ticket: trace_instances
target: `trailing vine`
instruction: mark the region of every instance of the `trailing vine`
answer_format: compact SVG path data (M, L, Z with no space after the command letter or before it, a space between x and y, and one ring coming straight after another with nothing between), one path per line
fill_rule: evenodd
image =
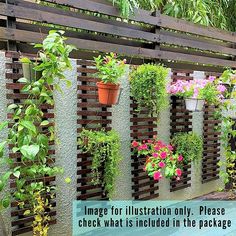
M136 101L138 106L137 111L140 111L144 107L148 109L150 115L159 117L158 116L161 110L168 106L168 101L167 96L168 98L167 89L167 81L168 69L161 65L149 64L143 64L134 69L130 75L131 94Z
M34 71L41 73L39 78L35 77L36 73L32 73L33 76L29 78L22 78L17 81L24 85L20 92L28 94L28 98L21 104L13 104L9 105L8 110L12 113L12 117L11 121L5 121L0 126L0 130L5 129L10 123L14 123L8 131L8 137L0 143L0 149L1 165L5 164L10 165L9 171L6 171L0 178L0 192L6 186L12 175L15 178L16 188L12 193L7 195L2 198L1 203L1 207L8 207L12 197L16 201L21 209L25 209L24 215L28 216L30 215L34 216L33 227L33 235L47 236L50 218L49 212L52 207L51 201L54 197L55 187L48 184L47 178L54 176L63 172L62 168L49 164L54 162L52 158L49 154L50 146L50 142L55 141L55 132L53 123L44 118L44 112L43 108L46 106L52 107L54 105L53 90L55 89L62 92L60 85L63 80L70 86L70 82L66 80L63 72L71 67L69 56L74 47L70 45L66 45L63 31L56 31L52 30L42 44L36 44L35 47L39 49L37 58L34 62L27 58L22 58L21 62L30 65ZM7 145L11 146L11 152L21 161L16 166L8 156L4 155L4 149Z
M231 139L236 139L236 130L234 130L235 125L235 121L229 114L236 111L235 99L236 97L236 92L234 88L236 84L236 71L229 69L224 72L220 78L221 82L226 83L228 90L225 95L226 100L220 105L218 110L215 115L218 119L222 120L221 132L221 136L222 144L224 150L225 160L223 161L219 161L218 164L221 167L225 167L220 170L220 176L223 180L225 184L230 184L231 190L236 190L236 151L232 150L231 143Z
M104 186L105 191L110 199L112 196L114 189L115 178L119 172L118 167L119 162L122 158L120 152L120 140L119 136L117 132L113 130L107 132L103 130L99 131L84 130L80 133L78 142L80 147L83 151L92 154L92 179L91 183L94 185L101 184ZM101 168L104 168L104 172L101 174Z

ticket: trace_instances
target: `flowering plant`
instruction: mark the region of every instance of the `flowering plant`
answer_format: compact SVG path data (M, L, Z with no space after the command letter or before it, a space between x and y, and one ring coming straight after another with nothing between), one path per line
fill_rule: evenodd
M118 81L121 76L125 73L125 69L126 59L122 60L120 60L118 59L116 54L114 53L110 53L110 54L103 57L100 54L98 57L94 58L98 72L97 74L100 79L101 79L103 83L109 83L118 84Z
M162 178L164 176L167 178L177 177L176 178L178 181L182 175L182 166L184 158L180 155L176 153L174 154L173 150L173 146L169 145L167 145L160 140L159 140L153 139L155 140L149 140L141 142L135 141L132 142L132 146L134 154L138 156L136 157L141 157L145 156L146 158L144 169L148 174L149 176L154 178L154 180L158 180Z
M185 98L201 99L205 100L210 104L216 104L220 102L224 99L224 95L223 95L226 90L225 86L219 83L220 82L214 78L216 77L210 76L208 79L194 80L187 81L179 80L172 84L168 86L168 93L174 95L179 96Z

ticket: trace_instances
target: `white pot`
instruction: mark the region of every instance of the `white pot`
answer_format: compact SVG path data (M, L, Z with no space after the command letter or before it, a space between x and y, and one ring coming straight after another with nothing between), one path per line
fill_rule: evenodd
M186 109L190 111L202 111L204 106L205 100L203 99L187 98L186 100L185 98Z

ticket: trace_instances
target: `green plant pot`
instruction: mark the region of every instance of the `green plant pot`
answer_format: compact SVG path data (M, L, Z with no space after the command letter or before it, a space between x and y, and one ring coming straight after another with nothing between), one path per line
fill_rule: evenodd
M22 63L23 77L30 81L34 80L33 81L39 80L42 76L42 72L40 71L36 71L33 69L35 66L34 64L28 63Z

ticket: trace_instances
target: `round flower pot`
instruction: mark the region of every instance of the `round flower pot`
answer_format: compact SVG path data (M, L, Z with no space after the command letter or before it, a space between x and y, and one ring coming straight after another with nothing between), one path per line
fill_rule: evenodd
M204 106L205 100L201 99L187 98L189 99L185 99L186 109L190 111L196 112L197 111L202 111Z
M97 83L98 91L99 103L106 105L113 105L117 103L118 99L118 97L120 89L120 85L119 84L107 83L99 82Z
M36 71L33 69L35 66L34 64L30 63L22 63L23 77L30 81L34 80L33 81L39 80L42 76L42 72L40 71Z

